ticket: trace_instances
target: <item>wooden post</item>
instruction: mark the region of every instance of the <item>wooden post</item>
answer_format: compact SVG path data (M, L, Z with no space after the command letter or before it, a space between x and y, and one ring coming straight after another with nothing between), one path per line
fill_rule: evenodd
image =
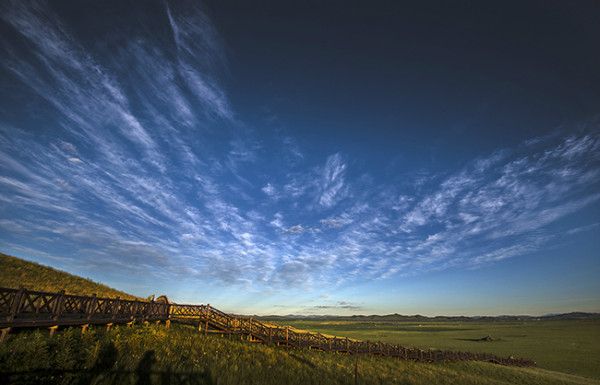
M112 304L112 310L111 308L112 314L112 319L114 322L117 318L117 315L119 311L120 305L120 297L116 297L113 303Z
M56 301L52 310L53 314L53 318L56 322L59 319L62 313L63 309L63 304L65 291L61 290L58 294Z
M153 305L153 300L149 302L144 304L143 307L142 316L144 324L148 319L148 316Z
M172 308L171 304L166 304L166 314L169 319L171 318L171 314L174 308Z
M289 327L286 327L285 332L286 345L290 344L289 343Z
M20 287L19 291L16 293L12 301L10 313L8 321L10 322L14 321L20 310L25 294L25 289L22 287Z
M354 375L355 381L355 385L358 385L358 356L357 354L355 360Z
M205 327L204 332L205 336L207 335L208 331L209 314L210 308L210 304L207 304L205 308Z
M209 324L208 317L206 314L204 321L204 335L206 336L208 332Z
M87 322L91 321L95 312L97 303L97 297L95 293L93 293L91 298L88 304L88 306L86 310Z
M10 327L6 327L1 329L0 339L0 343L6 340L9 332L10 332L11 328Z

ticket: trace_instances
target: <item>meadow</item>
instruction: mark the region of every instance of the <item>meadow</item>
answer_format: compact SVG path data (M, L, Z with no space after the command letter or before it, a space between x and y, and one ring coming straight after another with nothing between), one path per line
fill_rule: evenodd
M533 359L540 368L600 379L600 320L534 320L517 322L511 321L470 321L460 322L456 321L442 322L371 322L349 321L297 320L278 320L282 324L288 324L301 329L365 340L378 340L407 346L492 353L501 356L515 356Z
M417 363L382 357L335 354L311 350L289 350L212 335L204 336L191 327L173 324L170 330L161 325L117 326L108 331L102 327L93 328L82 334L79 328L65 329L51 337L46 330L28 331L10 335L0 346L0 383L20 384L217 384L221 385L250 384L278 385L287 384L463 384L529 384L534 385L557 384L600 384L597 380L535 368L519 368L479 362L467 362L436 364Z

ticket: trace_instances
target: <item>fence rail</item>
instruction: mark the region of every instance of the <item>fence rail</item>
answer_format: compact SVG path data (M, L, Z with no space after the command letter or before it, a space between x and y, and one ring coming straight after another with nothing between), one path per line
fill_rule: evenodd
M395 357L400 359L427 362L464 361L470 360L492 362L503 365L522 366L534 366L534 361L511 357L499 357L492 354L435 350L425 350L380 342L362 341L346 338L326 336L319 333L298 331L290 327L273 325L248 317L235 316L220 311L209 305L191 305L146 301L124 300L117 298L103 298L91 296L68 295L63 292L53 293L20 289L0 288L0 325L3 339L12 328L29 327L46 327L71 326L96 324L107 325L140 322L164 321L169 325L171 321L196 325L199 331L206 333L213 332L240 336L252 341L281 346L314 349L352 354L368 354Z

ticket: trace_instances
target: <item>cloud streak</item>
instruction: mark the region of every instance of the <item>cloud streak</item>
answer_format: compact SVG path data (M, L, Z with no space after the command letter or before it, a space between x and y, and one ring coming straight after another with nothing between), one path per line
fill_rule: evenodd
M140 270L157 282L197 279L223 286L268 291L295 289L320 290L355 282L417 274L452 268L474 268L529 254L555 244L563 234L576 234L586 229L567 218L599 202L600 141L597 128L559 138L535 138L513 149L503 149L470 162L463 168L412 180L412 187L398 186L384 179L353 177L367 173L341 151L316 155L289 137L284 138L285 157L268 153L262 136L239 122L221 80L225 56L215 27L197 5L167 4L162 22L172 33L172 43L158 45L143 28L109 53L79 40L76 28L44 3L4 5L2 15L13 36L2 38L2 74L38 101L45 123L26 116L0 122L0 239L11 248L58 259L74 267L91 266L114 276ZM321 308L359 310L358 304L338 303Z
M346 166L340 154L336 153L328 157L325 166L323 167L320 184L320 195L318 201L321 206L327 207L331 207L346 196L348 190L345 184L345 178Z

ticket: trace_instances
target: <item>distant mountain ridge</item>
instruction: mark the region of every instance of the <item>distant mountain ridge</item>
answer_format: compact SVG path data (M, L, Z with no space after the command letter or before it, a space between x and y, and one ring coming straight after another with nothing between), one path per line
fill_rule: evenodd
M347 321L358 321L383 322L387 321L408 322L438 322L461 321L465 322L476 321L524 321L547 320L564 320L587 319L600 319L600 313L576 312L571 312L567 313L543 315L544 316L516 315L484 316L437 316L431 317L420 315L403 315L395 313L386 315L357 315L347 316L325 315L296 315L292 314L283 316L272 315L266 316L255 316L259 319L273 321L290 319L299 320Z

